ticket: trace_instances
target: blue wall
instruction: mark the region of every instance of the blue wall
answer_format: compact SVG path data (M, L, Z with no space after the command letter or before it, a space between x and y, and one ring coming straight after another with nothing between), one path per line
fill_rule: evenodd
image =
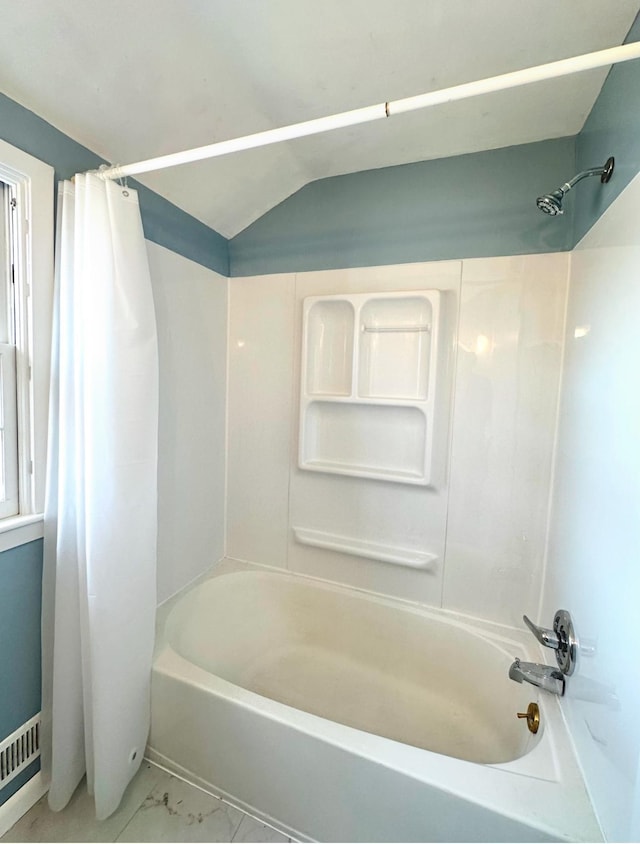
M379 169L320 180L309 184L270 211L230 241L230 275L235 276L439 260L444 259L561 251L572 248L572 212L553 220L538 212L534 198L570 177L575 169L575 139L563 138L461 156Z
M144 231L146 238L190 259L225 276L229 274L228 242L224 237L153 191L132 179L128 183L138 191ZM105 161L27 109L0 93L0 138L54 167L57 180L71 178L75 173L98 168Z
M640 60L613 67L581 133L575 138L566 138L323 179L309 184L270 211L230 241L138 182L145 237L224 275L236 276L471 257L566 250L572 248L640 169ZM96 168L105 161L31 112L0 93L0 137L55 167L57 178L68 178L78 171ZM532 198L564 181L576 171L601 164L612 153L616 158L616 173L604 190L596 179L584 182L566 204L567 212L561 219L547 219L536 211ZM640 17L631 29L626 41L640 40Z
M479 153L375 170L320 180L309 184L277 206L229 242L231 276L237 276L473 257L567 250L572 248L640 170L640 59L613 67L579 136ZM534 197L561 184L578 171L602 165L610 154L617 158L612 182L603 187L597 178L583 181L566 202L564 217L548 219L535 209ZM625 41L640 41L640 14Z
M579 241L611 203L640 171L640 60L635 60L612 68L593 108L576 140L577 169L582 170L603 165L608 156L613 155L616 161L614 173L609 184L604 189L597 179L589 179L579 185L580 197L576 203L574 244ZM626 43L640 40L640 14L629 33Z
M640 169L640 60L613 67L579 136L363 172L311 182L258 220L230 241L138 182L145 237L224 275L240 276L268 273L563 250L572 248ZM55 167L57 178L68 178L78 171L96 168L105 161L20 105L0 93L0 137ZM561 183L579 170L602 164L611 153L616 156L616 170L610 184L604 190L596 179L583 182L568 202L565 217L551 221L537 212L531 198ZM625 40L640 40L640 15Z
M9 735L41 709L40 631L42 564L43 540L37 540L0 554L0 739ZM0 791L0 805L7 800L40 767L37 760Z

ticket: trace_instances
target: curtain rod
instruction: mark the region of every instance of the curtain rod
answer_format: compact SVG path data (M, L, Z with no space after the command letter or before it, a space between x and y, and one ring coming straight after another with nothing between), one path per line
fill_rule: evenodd
M117 179L259 147L385 118L446 103L478 96L640 58L640 41L619 46L447 88L419 95L357 109L211 144L186 151L165 155L127 165L106 167L97 173L102 179Z

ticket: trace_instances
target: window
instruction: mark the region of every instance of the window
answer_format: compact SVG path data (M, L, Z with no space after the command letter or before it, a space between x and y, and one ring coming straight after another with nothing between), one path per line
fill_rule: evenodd
M15 257L12 217L17 202L11 187L0 182L0 453L0 519L19 514L18 465L18 447L15 314L14 287Z
M0 140L0 532L38 520L44 509L47 419L53 286L53 168ZM0 551L11 546L0 540ZM34 536L26 536L19 541L27 541Z

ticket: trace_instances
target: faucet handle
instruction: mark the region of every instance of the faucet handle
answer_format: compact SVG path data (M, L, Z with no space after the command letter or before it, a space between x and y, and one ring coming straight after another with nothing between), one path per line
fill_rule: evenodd
M559 637L554 630L540 627L535 624L525 615L522 616L525 623L540 644L546 647L558 650L561 644Z
M563 609L556 611L552 630L536 626L525 614L522 619L534 635L540 644L555 650L556 661L563 674L570 676L576 668L578 655L578 643L570 613Z

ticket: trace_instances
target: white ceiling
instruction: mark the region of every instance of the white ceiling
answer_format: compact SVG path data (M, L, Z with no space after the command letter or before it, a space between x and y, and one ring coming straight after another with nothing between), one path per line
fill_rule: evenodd
M3 1L1 19L0 84L5 93L108 160L122 164L320 116L398 98L620 44L625 37L640 6L638 0L402 0L25 0ZM322 177L575 134L581 129L607 73L602 69L301 140L145 175L139 180L229 238L305 184Z

